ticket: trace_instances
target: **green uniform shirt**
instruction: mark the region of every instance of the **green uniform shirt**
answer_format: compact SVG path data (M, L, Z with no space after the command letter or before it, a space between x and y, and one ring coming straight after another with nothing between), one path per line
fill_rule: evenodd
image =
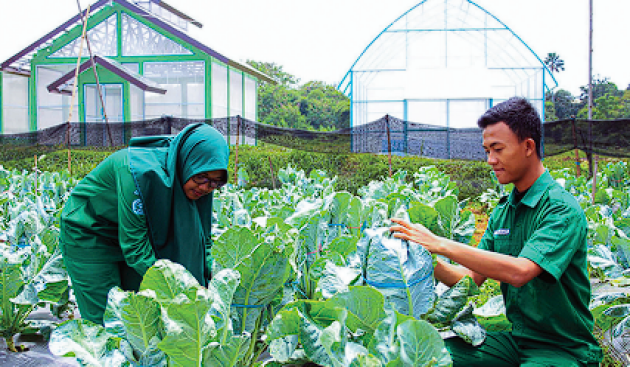
M530 259L544 269L543 273L520 288L505 283L501 284L507 315L512 324L512 336L553 345L567 350L579 360L585 362L599 362L602 357L602 352L593 334L593 317L588 308L591 294L587 266L587 222L583 211L573 196L563 189L546 170L528 190L519 203L515 197L515 192L500 201L492 214L486 230L478 248L512 256Z
M79 260L86 263L105 263L124 261L142 276L157 259L151 245L142 201L129 168L128 152L126 149L115 152L92 171L74 188L71 197L65 205L62 213L61 244L64 248L64 255L71 260Z

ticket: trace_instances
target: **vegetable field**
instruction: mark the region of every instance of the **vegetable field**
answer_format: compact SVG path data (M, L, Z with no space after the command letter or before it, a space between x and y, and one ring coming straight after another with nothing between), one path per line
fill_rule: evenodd
M54 355L72 357L85 366L272 366L314 364L325 366L448 366L452 364L441 337L456 333L474 346L483 342L487 330L508 329L501 297L481 293L469 277L448 290L433 279L433 257L421 245L389 237L390 217L402 218L424 225L439 235L473 246L476 220L470 204L490 211L509 188L498 186L480 196L461 201L457 184L436 168L428 165L414 172L397 171L392 177L370 182L354 194L338 189L337 178L317 169L306 174L303 170L289 166L278 172L278 189L250 188L228 185L215 194L213 217L212 280L208 288L203 287L181 266L163 259L157 262L146 274L138 292L111 289L103 326L72 318L74 307L71 288L58 247L58 220L61 208L77 180L66 173L30 173L0 169L0 330L13 354L21 349L12 342L17 334L38 333L49 339L49 349ZM574 176L567 170L552 171L552 176L577 198L589 219L589 270L595 284L614 290L595 294L591 304L601 338L608 341L624 336L630 327L630 300L623 287L630 284L627 277L630 264L630 194L626 163L620 162L604 166L597 176L595 197L590 179ZM29 318L32 311L45 309L62 322L41 323ZM247 172L240 171L239 183L247 182Z

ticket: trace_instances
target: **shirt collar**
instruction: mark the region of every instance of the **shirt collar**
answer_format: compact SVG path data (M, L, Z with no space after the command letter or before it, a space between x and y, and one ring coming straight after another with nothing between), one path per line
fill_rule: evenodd
M527 191L525 195L520 202L524 205L533 208L537 205L543 195L547 190L550 185L554 182L553 178L546 169L545 171L535 182ZM515 200L515 194L514 189L509 197L508 201L512 206L516 205Z

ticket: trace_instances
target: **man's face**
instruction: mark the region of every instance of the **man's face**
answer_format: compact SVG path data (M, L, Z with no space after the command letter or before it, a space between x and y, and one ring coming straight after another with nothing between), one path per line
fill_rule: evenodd
M214 187L212 187L212 183L209 181L221 181L223 177L223 171L208 171L194 176L201 177L205 183L201 184L196 183L193 178L189 179L183 186L184 193L188 199L192 200L196 200L214 191Z
M532 148L535 144L532 139L526 139L519 142L518 136L503 122L499 122L488 126L483 130L483 147L487 154L487 161L491 166L498 180L501 184L516 183L520 181L524 176L529 168L528 161L528 157L536 153Z

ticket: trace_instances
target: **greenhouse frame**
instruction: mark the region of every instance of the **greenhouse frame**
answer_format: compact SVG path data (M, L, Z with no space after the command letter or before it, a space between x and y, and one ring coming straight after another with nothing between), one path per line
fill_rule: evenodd
M261 81L274 83L269 77L248 66L231 60L187 35L188 26L202 27L200 23L160 0L129 1L123 0L100 0L90 6L87 21L87 42L82 37L87 8L0 65L0 133L8 134L34 131L68 122L126 122L153 119L164 115L192 119L219 118L238 115L255 121L257 117L257 86ZM78 68L79 74L74 98L75 73Z
M476 127L477 118L492 106L513 96L526 97L541 114L544 122L544 108L545 93L557 86L555 79L544 63L523 40L506 25L483 8L468 0L424 0L403 14L382 31L363 51L338 85L338 89L351 99L351 126L359 126L376 120L388 114L401 120L450 128L465 128Z

